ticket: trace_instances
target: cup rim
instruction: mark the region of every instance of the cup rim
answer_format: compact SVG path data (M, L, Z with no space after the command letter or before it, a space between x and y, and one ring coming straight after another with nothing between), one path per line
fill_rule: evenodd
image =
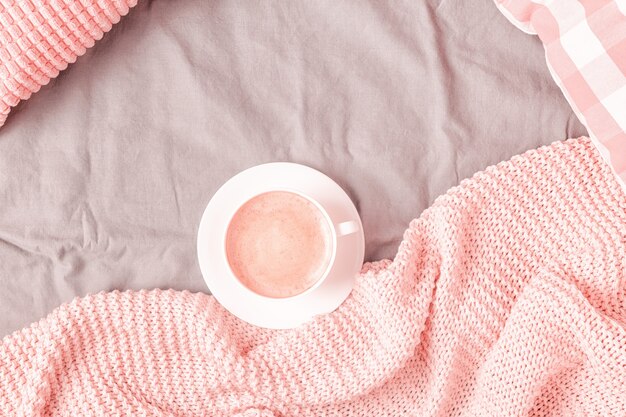
M334 223L326 209L316 200L301 191L292 188L284 187L278 187L265 190L251 196L241 203L229 216L224 229L224 235L222 239L222 255L230 273L241 289L257 297L261 297L265 299L274 300L294 299L297 297L304 296L312 292L322 284L329 276L336 259L337 249L337 234ZM273 297L257 293L243 283L233 270L229 260L226 244L228 234L232 221L235 216L243 206L253 199L265 194L275 192L285 192L297 195L312 203L324 218L331 232L331 254L327 264L323 272L313 285L301 292L294 295L283 297Z

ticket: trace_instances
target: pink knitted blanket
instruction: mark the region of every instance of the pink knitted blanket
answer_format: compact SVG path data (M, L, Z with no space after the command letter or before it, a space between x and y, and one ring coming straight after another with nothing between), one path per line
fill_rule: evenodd
M626 197L612 172L586 137L541 148L490 168L449 191L409 226L395 260L366 265L351 296L338 310L291 331L273 331L253 327L232 317L210 295L162 290L96 294L62 306L40 322L6 337L0 346L0 416L60 415L243 416L413 416L626 416Z

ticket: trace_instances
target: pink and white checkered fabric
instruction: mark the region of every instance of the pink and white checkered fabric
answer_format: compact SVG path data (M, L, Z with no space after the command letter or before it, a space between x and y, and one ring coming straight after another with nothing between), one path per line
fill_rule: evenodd
M548 66L553 77L581 121L587 128L594 143L626 187L626 0L494 0L499 9L512 23L525 32L538 35L544 44Z
M137 0L0 0L0 126L4 123L11 108L17 105L19 101L27 99L73 62L98 40L136 4Z

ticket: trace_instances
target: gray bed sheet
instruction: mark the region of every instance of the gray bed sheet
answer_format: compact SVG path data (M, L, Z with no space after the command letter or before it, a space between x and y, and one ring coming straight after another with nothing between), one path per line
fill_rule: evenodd
M512 27L489 0L453 1L274 1L142 0L133 12L57 79L13 112L0 134L0 337L28 324L75 297L104 290L166 288L206 291L195 257L195 232L205 205L219 186L235 173L253 165L271 161L292 161L310 165L332 176L353 197L365 225L367 261L393 257L406 227L440 194L481 169L529 149L585 133L549 75L539 41Z

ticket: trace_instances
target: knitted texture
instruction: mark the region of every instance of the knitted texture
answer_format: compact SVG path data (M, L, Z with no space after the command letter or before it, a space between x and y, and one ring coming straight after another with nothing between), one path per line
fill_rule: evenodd
M365 265L349 298L335 311L292 330L270 330L253 327L228 314L210 295L162 290L102 293L74 300L30 327L6 337L0 347L0 414L10 416L35 415L128 416L414 416L626 416L626 197L608 166L588 139L582 138L541 148L490 168L447 192L409 226L394 260Z
M4 123L11 108L17 105L19 101L27 99L73 62L97 41L136 4L136 0L0 0L0 126Z

